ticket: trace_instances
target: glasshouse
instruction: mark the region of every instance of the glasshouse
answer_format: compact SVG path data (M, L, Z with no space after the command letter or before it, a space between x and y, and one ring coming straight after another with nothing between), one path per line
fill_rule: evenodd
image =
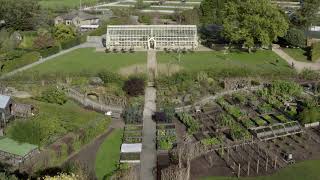
M193 25L120 25L114 26L112 25L107 27L106 43L106 47L110 49L133 49L137 48L148 49L166 49L164 48L173 49L193 49L197 48L198 44L197 26Z

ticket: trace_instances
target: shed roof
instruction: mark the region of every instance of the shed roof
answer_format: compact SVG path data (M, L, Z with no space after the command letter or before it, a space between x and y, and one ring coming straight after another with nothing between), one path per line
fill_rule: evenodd
M72 12L65 14L61 16L64 20L71 20L75 18L76 17L78 17L84 20L97 19L99 18L93 15L89 14L79 11L72 11Z
M9 103L10 99L10 96L2 95L0 95L0 109L2 109L6 108L8 103Z
M8 138L3 138L1 139L0 140L0 151L6 152L7 153L16 155L21 156L25 156L33 150L37 148L37 146L35 145L30 144L26 143L20 143L12 139Z

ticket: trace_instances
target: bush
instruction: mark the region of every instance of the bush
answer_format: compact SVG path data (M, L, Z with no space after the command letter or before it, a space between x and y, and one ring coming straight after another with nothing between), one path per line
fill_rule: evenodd
M132 78L131 78L125 82L123 89L129 96L137 96L142 95L144 94L145 82L143 79L135 77L134 77Z
M40 53L43 58L56 54L60 52L60 47L56 46L55 46L48 48L39 50L38 52Z
M287 43L292 46L299 47L305 47L306 45L306 39L305 35L303 31L295 28L290 28L287 33L285 37L284 38Z
M314 107L310 108L307 108L302 111L299 115L299 121L303 124L311 123L319 121L320 119L319 120L320 114L319 109L318 109Z
M9 60L13 60L21 57L27 52L23 50L11 50L13 51L8 51L8 52L0 56L0 60L8 61Z
M45 90L47 91L42 92L42 94L40 98L37 98L38 100L50 103L62 105L66 103L67 102L67 98L64 92L55 88L51 88L49 89Z
M42 34L44 35L40 35L35 39L34 39L33 43L33 47L37 49L41 49L48 48L54 46L55 41L54 40L50 34Z
M157 122L161 122L159 123L163 122L166 122L167 121L167 117L165 113L163 112L155 112L154 116L154 120Z
M114 83L121 84L123 81L122 77L118 74L113 72L107 71L102 71L98 73L97 76L101 78L104 82L106 84L110 83Z
M320 42L312 44L311 51L311 60L314 61L319 60L320 58Z
M68 49L78 45L81 44L81 38L79 37L65 41L61 42L61 48L65 50L66 49Z

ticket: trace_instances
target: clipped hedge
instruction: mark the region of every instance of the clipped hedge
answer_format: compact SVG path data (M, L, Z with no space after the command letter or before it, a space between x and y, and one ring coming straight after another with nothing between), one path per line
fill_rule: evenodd
M38 52L40 53L43 58L56 54L60 52L60 47L56 46L55 46L48 48L39 50Z
M312 61L316 61L316 60L320 59L320 42L316 43L315 42L312 46L311 51L311 59Z
M71 48L80 44L81 44L81 37L78 37L67 41L61 42L61 49L63 49L63 50Z

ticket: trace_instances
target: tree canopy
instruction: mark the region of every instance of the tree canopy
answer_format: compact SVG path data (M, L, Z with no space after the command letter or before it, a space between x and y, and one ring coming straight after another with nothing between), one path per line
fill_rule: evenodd
M70 40L76 37L76 33L75 29L71 26L66 25L62 24L60 24L56 26L54 32L54 37L60 42L62 42Z
M8 28L12 28L16 30L29 30L34 29L36 25L38 22L39 15L41 10L37 0L0 0L0 20L4 20L4 27Z
M224 7L223 14L223 36L232 42L237 43L241 43L250 50L255 44L258 44L266 46L270 45L274 41L279 37L283 37L286 33L288 29L289 25L285 15L277 6L272 4L270 0L244 0L235 2L231 1L227 3Z
M216 24L221 25L222 23L222 10L224 7L227 0L203 0L200 6L200 19L201 23L206 25L211 24Z
M296 26L299 27L305 28L309 27L312 23L319 21L320 17L316 14L319 12L320 5L320 1L318 0L304 0L302 4L302 7L295 12L291 17L291 23Z

